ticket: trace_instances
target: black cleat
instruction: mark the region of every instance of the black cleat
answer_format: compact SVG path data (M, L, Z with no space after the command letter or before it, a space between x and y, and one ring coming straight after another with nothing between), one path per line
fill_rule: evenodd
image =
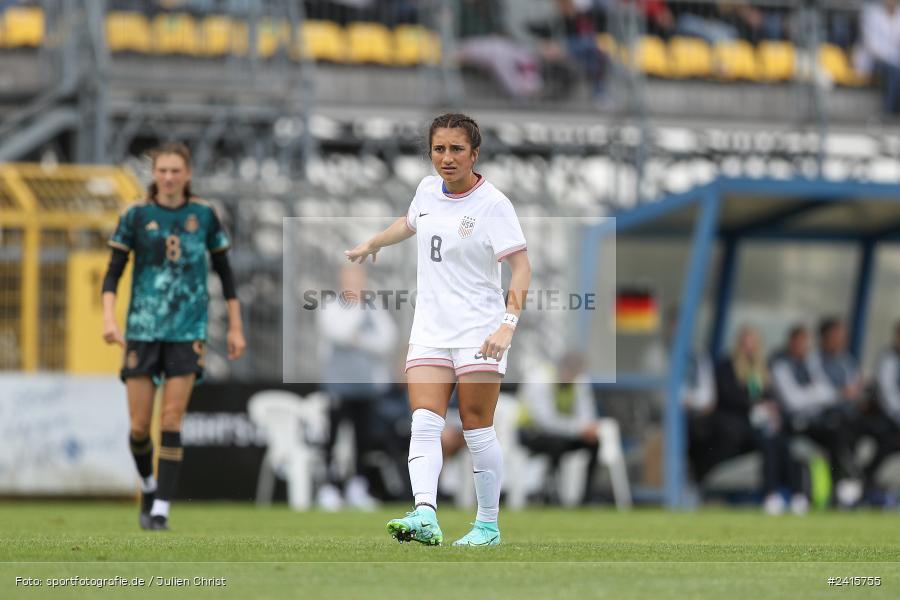
M142 493L141 498L141 506L139 520L140 528L146 530L151 529L151 518L150 513L155 496L155 493Z
M155 515L150 517L150 529L155 530L169 530L168 521L167 517L160 515Z

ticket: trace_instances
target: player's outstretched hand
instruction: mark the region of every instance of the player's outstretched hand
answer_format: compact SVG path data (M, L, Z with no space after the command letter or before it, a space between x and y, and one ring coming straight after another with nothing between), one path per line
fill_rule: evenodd
M111 344L115 343L124 348L125 346L125 342L117 323L113 321L111 322L105 322L102 335L104 340L107 344Z
M365 262L367 256L371 255L373 264L376 262L377 252L381 249L373 246L371 242L367 241L350 250L344 252L345 256L352 262L358 262L361 264Z
M227 337L227 347L229 360L236 360L242 356L246 348L246 342L243 334L241 330L229 330Z
M502 359L503 355L510 345L513 335L513 329L506 325L502 325L484 341L480 349L481 353L486 357L493 358L499 361Z

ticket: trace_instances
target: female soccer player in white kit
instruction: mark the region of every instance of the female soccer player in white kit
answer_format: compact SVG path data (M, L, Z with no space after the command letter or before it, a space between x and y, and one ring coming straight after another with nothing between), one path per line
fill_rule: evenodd
M366 242L345 253L349 260L363 262L370 254L374 263L378 250L417 235L417 299L406 366L410 404L413 412L408 466L416 508L405 517L389 521L387 529L399 542L414 540L427 545L440 545L444 539L436 517L437 484L442 465L441 436L452 390L457 387L464 436L472 458L478 510L473 530L455 542L454 546L484 546L500 544L498 517L503 467L502 453L492 424L502 377L506 370L507 354L532 276L523 233L510 200L474 170L482 140L476 121L462 114L445 114L434 119L429 132L429 154L438 176L426 176L419 185L406 215ZM501 285L501 265L505 259L512 272L506 303Z

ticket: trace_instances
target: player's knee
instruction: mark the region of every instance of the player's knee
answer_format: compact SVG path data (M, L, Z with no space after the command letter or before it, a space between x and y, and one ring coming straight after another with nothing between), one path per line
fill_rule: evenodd
M134 439L142 440L148 437L150 432L150 422L136 422L132 420L130 429L131 437Z
M477 429L492 426L492 415L485 411L470 410L465 412L461 411L460 415L464 430Z
M176 411L164 411L161 417L160 423L162 431L180 431L184 414L180 411Z
M139 439L143 439L149 434L151 421L150 417L145 415L130 415L130 428L132 437Z

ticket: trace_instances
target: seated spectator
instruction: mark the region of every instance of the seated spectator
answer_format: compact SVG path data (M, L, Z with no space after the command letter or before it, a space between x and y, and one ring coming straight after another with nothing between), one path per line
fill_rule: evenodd
M607 58L597 45L597 34L595 13L601 9L591 1L583 2L576 0L556 0L559 13L565 33L567 54L577 62L592 84L595 98L602 98L604 91L604 81L607 68Z
M856 436L853 418L841 405L839 396L825 374L810 354L809 333L803 325L797 325L790 329L785 349L775 354L770 363L772 382L776 397L786 414L790 431L795 434L805 436L822 446L829 458L833 481L837 481L836 490L837 500L843 506L851 506L859 500L862 494L859 470L855 462L854 447Z
M485 70L492 75L509 96L522 99L533 98L540 94L543 84L540 61L534 52L527 46L512 38L507 31L502 3L498 0L460 0L459 5L457 34L459 38L458 57L461 64Z
M838 404L839 409L845 412L847 422L855 426L856 440L862 437L870 437L877 445L875 460L871 461L863 473L865 490L875 492L874 474L884 458L893 451L891 434L885 428L886 422L877 405L871 403L865 393L864 383L859 366L855 358L847 350L846 324L836 317L829 317L822 320L819 327L819 337L820 349L814 356L816 367L822 371L832 386L834 393L842 400Z
M334 21L344 26L351 22L374 20L375 3L371 0L304 0L305 18L313 20L327 20Z
M562 457L573 451L589 450L590 460L587 468L585 489L582 503L590 501L597 463L598 447L598 423L594 395L588 379L584 373L584 364L580 354L568 353L560 361L558 369L548 368L523 382L520 391L523 404L520 435L521 443L532 452L545 455L550 459L550 475L556 475ZM559 487L555 485L548 485L546 489L554 491Z
M672 4L670 9L673 16L675 33L682 36L699 37L711 44L715 44L736 39L740 36L737 28L721 19L718 10L708 2L680 2Z
M668 39L674 30L675 22L673 14L665 0L639 0L637 6L644 23L645 32L651 35L656 35Z
M897 0L882 0L865 5L862 12L861 29L862 47L856 56L856 67L862 73L873 76L881 89L883 108L886 113L893 114L900 112L900 8Z
M812 356L815 367L825 374L827 380L831 385L835 395L847 402L841 406L849 412L854 412L862 401L863 383L859 367L856 360L847 350L847 342L846 327L843 321L836 317L827 317L821 320L818 330L819 336L819 348Z
M755 43L762 39L781 39L784 35L786 14L784 10L778 10L771 8L764 10L745 2L733 0L721 0L713 4L706 2L679 2L670 5L676 34L704 38L710 45L738 39L745 39Z
M304 0L305 17L312 20L327 20L334 21L344 26L352 22L364 21L379 22L390 27L405 23L418 23L418 8L415 0L350 0Z
M808 509L808 500L802 492L800 468L790 456L789 441L778 407L769 394L767 372L760 335L756 329L745 325L739 330L733 352L716 365L716 405L713 414L716 430L724 443L721 447L723 459L758 449L761 453L765 512L778 515L784 511L785 505L781 490L787 490L791 498L791 510L796 514L804 514Z
M876 375L876 402L874 413L867 418L870 424L869 430L877 443L875 455L866 468L865 473L867 489L872 490L876 489L875 478L878 469L886 458L892 454L900 451L900 321L895 325L893 345L883 352L878 361Z
M763 9L746 2L731 0L719 0L717 7L717 14L722 20L735 28L739 37L755 43L765 39L781 39L783 35L783 12L776 10L773 6Z

